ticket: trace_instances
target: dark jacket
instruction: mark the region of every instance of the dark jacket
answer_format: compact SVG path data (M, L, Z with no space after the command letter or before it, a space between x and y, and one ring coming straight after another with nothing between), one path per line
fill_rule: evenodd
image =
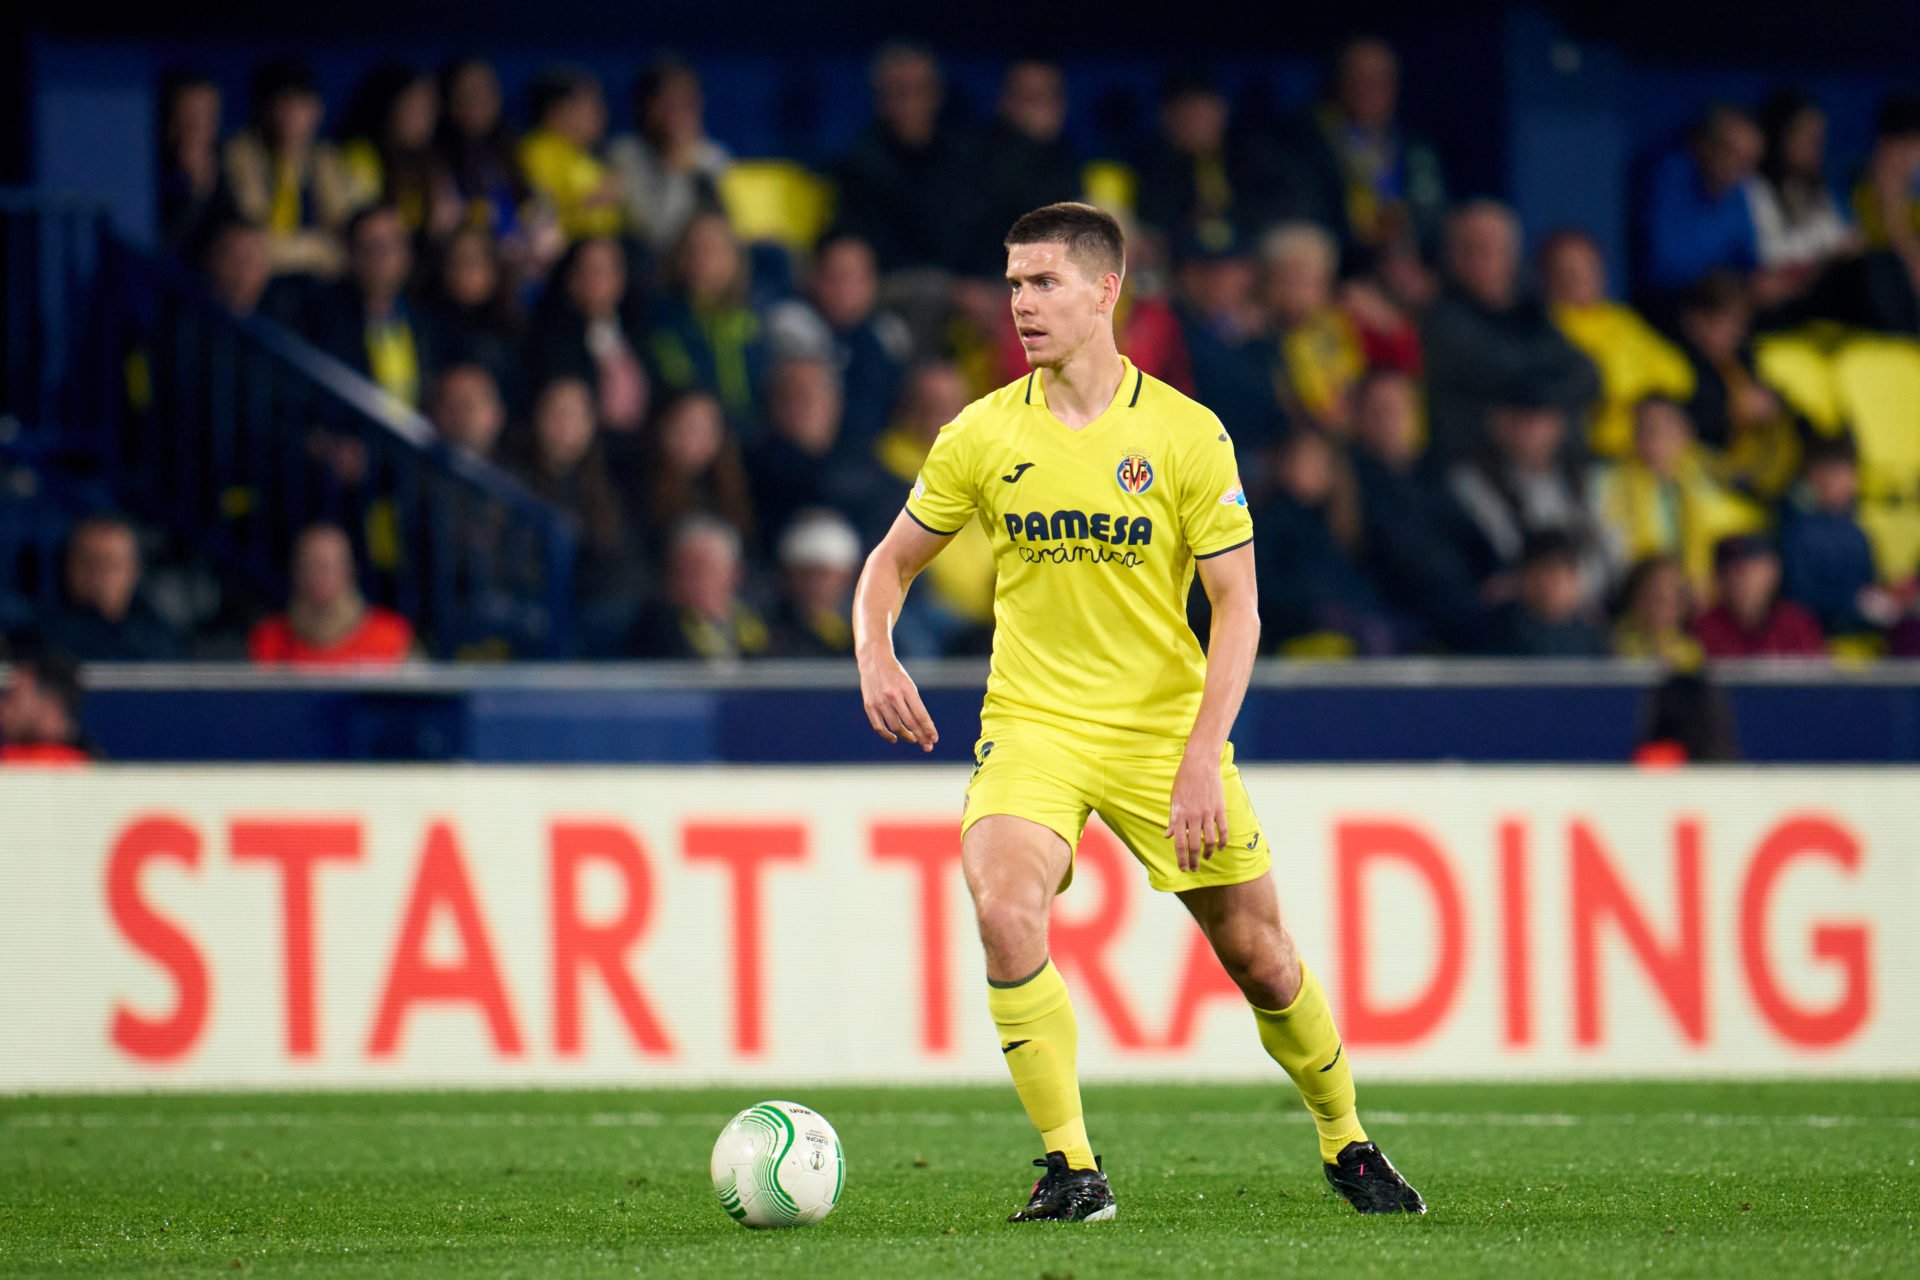
M1323 508L1306 506L1282 492L1261 503L1254 517L1256 556L1259 578L1259 598L1263 627L1271 640L1283 640L1320 631L1336 631L1364 641L1365 633L1377 625L1382 611L1378 593L1358 563L1334 537Z
M1395 469L1362 449L1352 451L1353 469L1362 507L1365 535L1363 563L1389 605L1426 623L1437 637L1455 649L1470 649L1478 643L1482 620L1474 574L1461 547L1467 521L1443 486L1430 479L1417 468Z
M831 658L852 656L853 640L850 619L842 613L821 616L804 615L792 600L784 597L775 606L769 617L771 641L767 656L787 658Z
M867 546L876 544L899 509L899 483L869 460L845 456L837 449L823 456L808 453L781 436L768 437L749 452L747 462L756 516L765 551L771 556L788 524L798 512L809 507L829 507L849 519Z
M187 655L183 639L149 606L137 596L124 617L116 623L94 610L69 604L60 608L41 622L36 635L45 646L64 652L83 662L158 662L183 660Z
M1208 209L1203 202L1196 157L1157 138L1136 157L1134 165L1138 178L1138 216L1143 225L1172 236L1213 215L1223 216L1242 236L1249 236L1265 225L1290 218L1313 216L1312 184L1285 153L1274 147L1262 133L1231 133L1221 149L1229 198L1224 210Z
M1605 657L1610 655L1611 647L1607 633L1599 627L1578 619L1556 622L1538 617L1518 602L1509 602L1496 613L1491 630L1493 653L1521 657Z
M1357 265L1362 239L1350 216L1347 179L1337 149L1343 122L1329 105L1321 104L1294 122L1287 145L1310 185L1311 216L1338 234L1350 265ZM1375 187L1378 194L1403 206L1423 256L1432 261L1437 252L1448 199L1439 152L1424 137L1395 128L1394 141L1395 163Z
M1599 375L1591 361L1562 335L1539 302L1527 298L1503 309L1491 309L1451 288L1431 308L1422 331L1428 373L1429 455L1439 465L1471 455L1485 442L1489 410L1501 404L1550 404L1575 417L1601 394Z
M1861 614L1857 603L1860 592L1875 582L1876 574L1871 545L1853 514L1821 511L1797 501L1789 504L1782 520L1779 537L1783 596L1809 609L1828 635L1874 630L1874 625Z
M714 660L765 656L772 640L765 622L744 605L737 605L731 617L719 625L680 610L663 601L655 601L642 611L632 631L628 648L631 656L640 658Z
M973 146L963 132L951 125L942 125L925 147L909 147L875 123L862 133L838 167L838 227L869 242L882 272L925 266L959 269L967 261L971 248L965 242L976 221L973 176L967 170Z
M316 345L363 376L372 377L372 362L367 340L367 313L362 298L348 281L320 294L313 309L311 335ZM419 395L423 403L432 376L444 363L440 337L431 314L403 299L396 303L395 319L405 323L412 335L419 378Z
M968 236L961 268L969 274L998 280L1005 267L1003 240L1013 223L1024 214L1051 203L1082 198L1080 163L1073 149L1063 138L1044 144L996 119L981 132L974 143L975 157L968 170L974 198L974 224Z

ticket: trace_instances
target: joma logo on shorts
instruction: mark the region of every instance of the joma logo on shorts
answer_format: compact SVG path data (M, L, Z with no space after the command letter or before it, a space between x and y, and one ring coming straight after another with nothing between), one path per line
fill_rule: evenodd
M1060 510L1052 513L1034 512L1026 513L1010 512L1003 516L1009 536L1016 541L1090 539L1115 545L1147 545L1151 543L1152 523L1150 518L1100 513L1090 516L1079 510Z

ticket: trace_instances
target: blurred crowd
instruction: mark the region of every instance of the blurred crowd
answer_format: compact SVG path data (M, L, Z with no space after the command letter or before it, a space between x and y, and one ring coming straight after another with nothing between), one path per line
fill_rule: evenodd
M870 62L873 120L830 173L832 216L780 240L738 234L739 163L705 128L700 75L670 57L640 69L630 103L612 105L592 74L560 67L539 75L515 112L487 60L373 69L335 121L305 67L260 67L242 117L211 78L180 72L164 88L161 201L166 239L223 308L285 325L426 417L452 451L507 471L579 524L581 656L719 658L850 653L849 593L863 555L890 524L936 433L970 400L1025 373L999 277L1003 232L1021 212L1058 199L1094 198L1129 226L1131 258L1117 324L1124 353L1217 412L1235 438L1257 534L1265 649L1283 655L1475 654L1658 657L1681 667L1722 656L1920 653L1914 579L1920 548L1861 518L1862 487L1886 502L1920 501L1920 472L1839 422L1814 423L1755 360L1758 333L1914 335L1920 315L1920 97L1888 100L1867 155L1830 161L1819 103L1783 90L1755 108L1715 103L1638 184L1634 262L1614 262L1577 226L1528 244L1507 206L1452 190L1445 157L1401 111L1397 52L1366 38L1341 48L1315 101L1298 114L1242 108L1203 70L1165 79L1155 128L1130 156L1079 156L1066 136L1067 80L1045 60L1009 65L988 119L953 110L933 51L889 43ZM173 628L142 599L139 531L107 515L81 524L67 553L68 603L38 638L89 661L160 659L231 650ZM265 662L379 661L413 650L409 621L361 599L350 532L320 525L297 540L291 601L245 636L246 652ZM970 528L915 587L896 639L904 657L983 653L991 638L992 555L984 533Z

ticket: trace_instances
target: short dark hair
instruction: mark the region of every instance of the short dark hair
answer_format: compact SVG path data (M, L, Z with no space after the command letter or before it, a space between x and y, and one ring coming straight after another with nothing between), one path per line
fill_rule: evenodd
M1845 430L1833 435L1813 434L1804 446L1803 469L1810 470L1816 466L1833 464L1858 465L1859 457L1857 445L1852 435Z
M251 106L257 118L263 120L271 103L282 96L319 96L318 84L312 69L305 63L292 59L282 58L268 61L259 66L251 80L250 89Z
M1920 95L1910 94L1899 94L1888 98L1880 106L1876 119L1875 137L1879 139L1908 138L1920 134Z
M14 668L29 675L41 693L59 704L76 732L80 723L84 694L77 661L64 651L45 647L38 647L21 653L14 660Z
M1069 201L1047 205L1021 216L1008 231L1003 243L1009 249L1016 245L1057 243L1065 246L1069 257L1081 265L1093 268L1096 274L1125 274L1125 235L1117 219L1110 214L1090 204Z
M1580 558L1578 541L1564 529L1549 528L1535 531L1526 535L1520 558L1522 568L1530 568L1549 564L1577 568Z
M400 217L399 211L396 205L385 201L381 201L365 206L354 212L348 220L343 230L342 239L349 248L355 244L364 228L375 219L391 216Z
M588 70L568 64L556 64L543 68L534 78L527 89L528 113L536 125L541 124L556 107L579 94L599 91L599 81Z
M1736 309L1751 310L1750 296L1745 282L1735 273L1725 270L1717 270L1708 273L1687 289L1680 300L1679 309L1682 314L1720 315Z

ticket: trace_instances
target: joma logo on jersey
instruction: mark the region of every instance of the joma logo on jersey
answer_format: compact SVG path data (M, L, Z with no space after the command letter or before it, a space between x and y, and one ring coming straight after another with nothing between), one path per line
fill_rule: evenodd
M1049 540L1090 539L1115 545L1149 545L1152 537L1152 523L1149 518L1103 513L1090 516L1080 510L1060 510L1052 513L1034 512L1027 513L1009 512L1003 517L1011 539L1032 541Z
M1153 484L1154 472L1150 462L1143 453L1129 452L1122 460L1116 470L1116 480L1122 490L1128 494L1137 495L1145 493Z

